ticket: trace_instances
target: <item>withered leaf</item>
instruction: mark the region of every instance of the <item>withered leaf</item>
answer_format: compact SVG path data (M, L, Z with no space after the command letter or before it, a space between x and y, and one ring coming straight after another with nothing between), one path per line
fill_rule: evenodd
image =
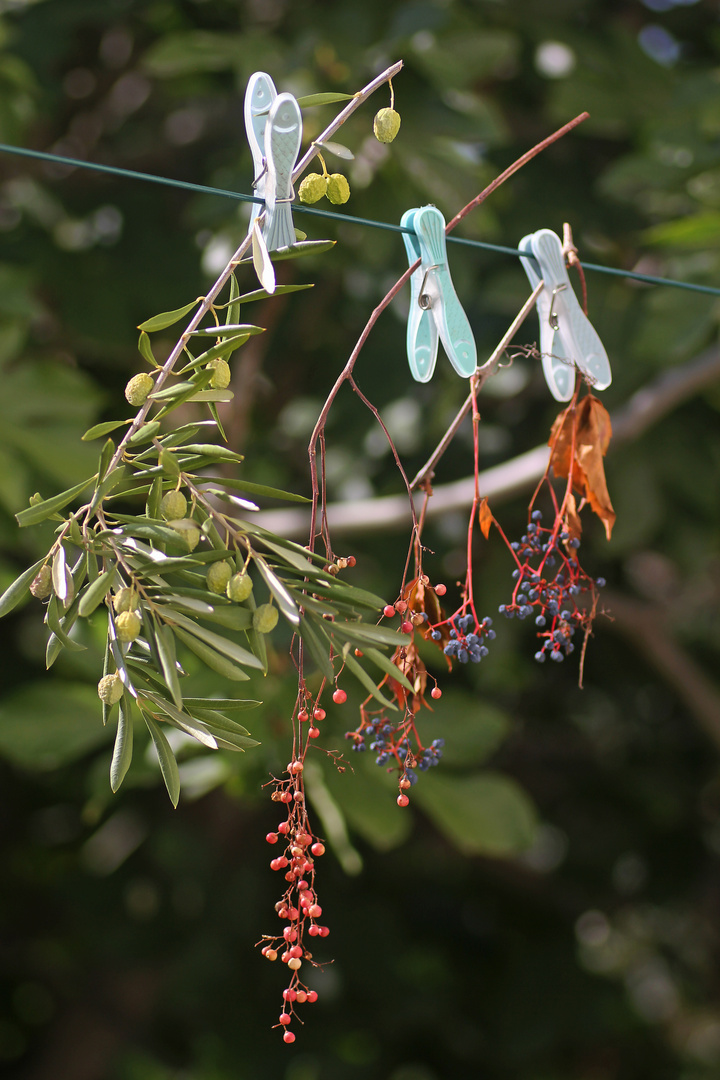
M493 516L490 510L487 496L481 500L478 512L479 523L483 536L488 539L491 526L493 522Z
M551 447L550 464L556 477L568 477L572 467L572 487L587 500L593 510L603 522L608 540L616 517L609 495L605 477L603 459L608 447L612 432L609 413L594 395L586 395L574 409L570 407L559 415L553 425L549 442Z

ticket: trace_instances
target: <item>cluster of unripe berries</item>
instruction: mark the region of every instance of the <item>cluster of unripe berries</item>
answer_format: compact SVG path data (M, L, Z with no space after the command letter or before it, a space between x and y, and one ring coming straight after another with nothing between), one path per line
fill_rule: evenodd
M127 401L134 407L138 408L144 405L155 387L154 379L148 372L141 372L130 379L126 385L124 393ZM211 373L210 380L205 385L213 389L226 389L231 379L231 371L228 362L221 358L215 358L207 363L205 370Z
M472 614L457 614L448 619L450 641L444 646L443 651L446 656L457 659L461 663L473 662L478 663L490 653L485 642L495 639L496 634L492 627L492 619L486 616L479 624ZM436 627L431 634L432 639L438 641L442 640L442 633Z
M582 570L576 553L581 541L577 538L571 538L569 532L545 528L541 525L542 511L534 510L527 528L527 533L511 545L519 564L512 574L516 582L511 603L500 606L499 612L509 618L517 617L522 620L536 612L535 620L542 643L534 658L541 663L548 658L559 663L574 650L572 639L578 627L585 625L587 616L577 605L577 596L605 586L604 578L594 580ZM559 547L560 542L565 546L566 553Z
M253 582L246 570L235 572L233 565L228 560L220 560L210 565L206 574L207 590L217 595L224 595L233 602L240 603L248 599L253 589ZM160 504L160 512L167 524L183 535L191 552L196 547L201 535L197 523L191 518L186 517L188 506L186 496L179 490L173 490L166 493ZM278 621L278 612L274 605L267 603L258 606L253 612L253 628L264 634L270 633L275 627Z
M338 205L346 203L351 195L347 177L339 173L328 174L322 157L319 157L323 167L323 173L310 173L302 181L298 190L298 195L301 202L307 204L313 204L326 196L331 203ZM393 107L380 109L373 120L373 132L379 142L387 144L393 141L399 132L401 121L399 113Z
M295 1036L288 1029L297 1004L314 1003L319 995L299 980L299 973L304 960L312 960L312 955L303 944L304 936L326 938L329 934L329 928L319 922L322 912L314 887L315 860L325 854L325 845L312 835L305 810L303 793L300 785L303 769L302 761L295 759L286 766L291 781L280 783L273 792L272 800L288 805L288 818L278 824L277 830L267 834L266 841L273 846L282 840L285 845L282 853L271 860L270 866L273 871L282 872L288 885L281 900L275 905L276 914L285 924L281 934L265 935L262 955L271 961L281 960L291 973L289 985L283 992L284 1009L279 1018L279 1025L285 1029L283 1037L285 1042L294 1042Z

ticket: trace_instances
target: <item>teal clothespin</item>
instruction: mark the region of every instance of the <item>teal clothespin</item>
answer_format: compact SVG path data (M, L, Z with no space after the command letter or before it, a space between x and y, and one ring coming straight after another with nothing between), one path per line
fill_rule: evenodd
M566 358L563 349L563 343L560 336L550 323L551 295L544 286L536 302L540 331L539 345L543 369L546 381L554 398L559 401L569 401L573 395L575 380L575 368L573 363ZM533 292L543 280L539 264L532 253L532 234L522 238L518 246L520 250L526 253L519 258L526 273Z
M432 205L406 211L401 220L401 225L414 231L402 234L411 266L420 257L422 265L411 275L411 300L407 336L407 349L409 365L414 379L420 382L428 382L434 373L439 339L453 367L461 377L468 378L475 373L477 366L477 352L470 324L454 289L447 261L445 223L442 213Z
M602 391L611 384L612 376L609 360L599 336L583 311L570 284L560 238L549 229L541 229L529 237L532 254L537 262L544 285L542 296L546 297L540 319L546 319L553 334L549 352L558 357L565 357L564 364L575 364L594 390ZM556 380L559 368L553 368ZM568 400L572 392L567 396L558 400ZM553 387L549 380L551 391Z
M265 130L270 109L277 96L277 92L271 76L263 72L256 72L251 77L247 85L244 102L244 116L246 133L253 160L254 173L253 188L257 196L264 199L267 170L267 164L265 156ZM259 203L251 203L250 222L248 232L252 231L255 220L264 207Z

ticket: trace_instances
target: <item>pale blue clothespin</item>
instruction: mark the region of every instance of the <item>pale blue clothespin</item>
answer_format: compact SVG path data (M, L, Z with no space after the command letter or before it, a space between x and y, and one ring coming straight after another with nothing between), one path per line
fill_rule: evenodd
M264 199L267 170L265 154L265 130L270 109L277 96L277 92L271 76L263 72L256 72L251 77L247 85L244 103L244 116L246 133L253 160L254 173L253 188L257 196ZM259 203L251 203L250 223L248 232L252 230L255 220L264 207Z
M300 149L302 138L302 117L296 99L289 93L278 94L270 76L263 72L257 72L250 78L246 91L244 109L246 131L254 166L254 188L266 205L252 204L249 232L253 231L257 216L265 210L262 235L267 252L292 245L296 240L292 217L291 204L295 197L292 182L292 174Z
M460 376L467 378L475 373L477 366L477 351L470 324L456 294L448 268L444 216L435 206L427 206L406 211L401 220L401 225L414 231L402 233L411 266L420 258L421 266L411 275L411 299L407 335L407 349L409 365L414 379L420 382L428 382L433 374L440 340L453 367Z
M302 116L296 99L291 93L283 93L277 96L271 107L265 130L265 154L267 169L264 194L266 210L266 217L263 233L268 252L292 245L296 240L292 216L291 205L295 197L292 181L292 174L300 150L302 138Z
M575 365L595 390L604 390L611 384L612 376L609 360L599 336L583 311L570 284L560 238L547 228L523 238L520 249L529 253L520 258L533 288L542 280L544 287L538 298L537 307L541 327L540 344L545 378L556 400L565 401L572 397L574 386L574 371Z

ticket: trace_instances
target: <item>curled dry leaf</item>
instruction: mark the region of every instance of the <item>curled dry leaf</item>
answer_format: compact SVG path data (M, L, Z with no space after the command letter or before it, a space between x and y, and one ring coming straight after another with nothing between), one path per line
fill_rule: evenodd
M608 447L612 432L609 414L599 400L592 395L587 395L574 407L570 407L559 415L553 425L549 442L551 447L550 464L556 477L568 477L572 468L572 487L585 498L603 522L608 540L616 517L609 495L605 477L603 459Z
M480 528L485 539L488 539L491 526L493 522L493 516L490 510L487 497L484 497L481 501L479 506L478 515Z

